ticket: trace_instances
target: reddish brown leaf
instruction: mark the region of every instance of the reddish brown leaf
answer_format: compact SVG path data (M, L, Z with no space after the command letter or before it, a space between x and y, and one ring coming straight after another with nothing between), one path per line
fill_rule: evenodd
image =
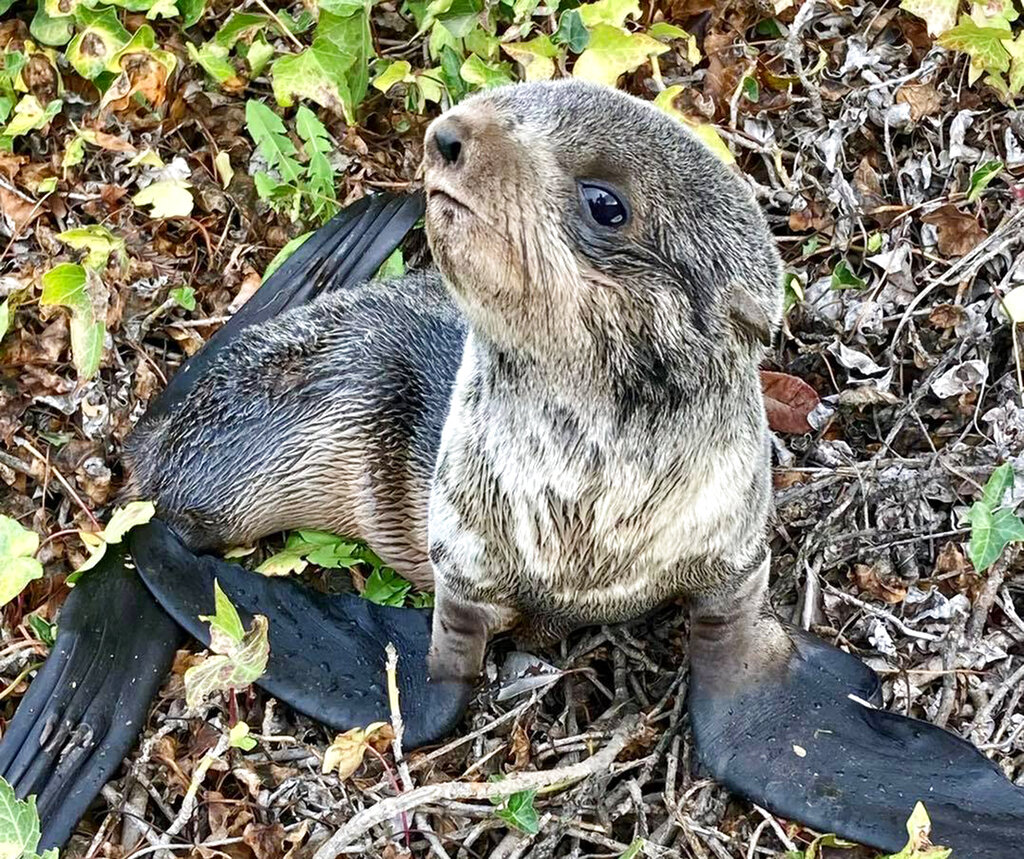
M811 386L797 377L783 373L761 370L761 379L769 425L776 432L799 434L813 431L806 418L820 402L818 395Z
M971 251L987 237L987 232L980 226L975 218L961 212L953 205L945 205L937 210L923 216L921 220L936 227L938 249L945 257L957 257L965 255Z

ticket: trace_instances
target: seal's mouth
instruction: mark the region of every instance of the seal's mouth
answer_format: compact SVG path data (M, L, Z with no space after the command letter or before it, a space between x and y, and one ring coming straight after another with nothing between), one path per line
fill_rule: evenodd
M472 212L472 208L464 200L460 194L452 189L446 184L442 185L428 182L425 188L428 205L440 207L442 210Z

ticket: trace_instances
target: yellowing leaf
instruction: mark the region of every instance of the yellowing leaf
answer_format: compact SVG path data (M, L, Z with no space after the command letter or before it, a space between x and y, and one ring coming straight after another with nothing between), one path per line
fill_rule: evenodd
M599 24L591 30L590 39L587 47L577 60L573 69L573 76L614 87L621 75L635 70L652 56L659 55L669 50L668 46L642 33L629 33L607 24Z
M933 846L930 840L930 820L924 806L921 802L917 802L906 824L908 835L908 841L906 845L901 851L885 859L948 859L953 852L948 848Z
M0 777L0 859L16 859L33 855L41 836L40 825L34 795L25 800L17 800L13 787L4 779Z
M547 35L542 34L527 42L501 44L504 51L523 66L526 81L548 80L554 76L555 68L554 58L558 56L558 50Z
M16 520L0 514L0 606L5 605L16 597L31 581L42 577L43 571L41 564L33 557L39 546L38 535L33 531L24 528Z
M1008 79L1009 92L1013 95L1020 95L1024 90L1024 32L1020 32L1014 41L1004 40L1003 44L1011 57L1011 64Z
M460 77L469 83L485 88L489 88L506 85L512 83L513 79L500 64L487 62L475 54L471 54L460 67Z
M597 0L597 2L582 4L578 8L583 24L588 28L593 28L600 24L604 24L618 28L623 27L626 17L639 18L640 14L639 0Z
M221 182L223 188L228 188L234 175L234 171L231 165L229 153L225 150L221 150L214 158L214 165L217 175Z
M667 41L679 39L687 41L687 60L694 65L701 61L702 56L698 46L696 37L680 27L664 22L657 22L647 29L647 33L652 37Z
M674 99L684 90L680 84L664 89L655 99L654 104L659 108L686 125L688 129L718 157L727 164L734 164L735 160L731 152L716 130L713 125L692 119L675 107Z
M412 69L411 65L408 61L402 60L391 63L380 75L373 80L372 85L381 92L387 93L391 87L399 83L406 82L411 82L416 79L411 75Z
M55 116L59 113L63 102L59 99L52 100L44 109L34 95L29 94L22 97L14 108L13 114L9 122L2 132L3 137L14 138L42 128Z
M115 252L122 261L127 259L125 252L125 240L115 237L109 229L99 223L87 226L71 229L58 234L57 238L72 248L88 250L85 265L90 268L97 270L102 270L106 268L110 255Z
M900 8L922 19L926 22L928 33L933 36L937 36L953 28L956 23L956 15L960 4L958 0L902 0Z
M151 184L136 194L132 199L133 203L140 206L151 205L150 216L156 218L188 217L193 209L194 201L189 189L192 185L182 180L163 180Z
M394 738L393 730L389 724L384 722L375 722L364 728L355 728L336 736L331 745L325 750L321 771L326 774L336 770L339 779L344 780L350 777L361 765L368 746L372 746L378 751L383 751Z
M89 273L80 265L65 263L57 266L42 276L43 291L40 300L40 305L57 305L67 307L71 313L70 331L73 360L80 376L84 379L92 378L98 368L102 354L105 331L105 325L94 307ZM101 286L94 283L94 288L97 293ZM92 279L98 282L98 278L92 274Z
M250 736L250 729L247 723L243 721L238 721L229 731L229 745L234 748L238 748L244 751L250 751L256 747L256 740Z
M215 579L214 583L215 605L215 613L211 616L199 616L200 620L210 623L211 631L211 649L218 653L228 653L232 647L236 647L241 644L244 636L244 628L237 610L220 587L219 582Z
M96 566L104 556L108 545L120 543L126 533L132 528L150 521L155 514L155 507L151 501L133 501L122 507L117 508L103 530L99 532L78 531L79 536L90 552L88 557L73 573L68 580L72 585L82 573Z
M187 706L195 707L215 692L243 689L255 682L265 670L269 654L268 621L264 615L256 615L250 628L238 643L225 646L229 635L223 631L233 623L226 619L222 628L218 630L211 625L211 647L224 645L226 652L206 656L202 662L188 669L184 676Z
M994 27L980 27L967 15L962 15L958 26L941 35L936 41L944 47L964 52L971 57L972 66L979 70L1004 72L1009 69L1010 57L1003 40L1009 35L1006 30Z
M1002 300L1002 304L1005 311L1013 323L1018 324L1024 323L1024 285L1015 288L1005 295Z

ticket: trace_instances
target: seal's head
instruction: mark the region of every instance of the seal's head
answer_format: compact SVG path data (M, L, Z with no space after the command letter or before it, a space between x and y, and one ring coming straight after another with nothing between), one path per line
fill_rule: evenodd
M475 330L504 349L523 351L540 360L561 356L579 362L596 355L601 374L671 374L674 366L685 372L725 346L756 356L781 315L778 257L765 222L744 182L677 121L649 103L609 88L578 81L527 83L488 91L468 99L433 122L426 135L424 158L428 236L436 261Z

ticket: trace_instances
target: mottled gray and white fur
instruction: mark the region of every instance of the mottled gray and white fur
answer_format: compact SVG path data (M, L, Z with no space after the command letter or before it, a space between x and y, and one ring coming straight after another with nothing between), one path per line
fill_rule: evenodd
M488 635L510 629L531 640L556 638L575 626L630 619L675 596L687 595L714 621L760 613L766 576L766 523L770 502L769 451L757 363L781 316L780 263L766 223L744 182L677 122L645 101L596 85L574 81L517 85L473 96L433 123L424 144L428 239L439 270L331 294L243 334L175 413L139 426L131 442L131 494L156 500L160 512L195 549L241 543L287 527L325 528L368 540L386 562L421 585L436 586L432 671L443 676L475 677ZM631 213L624 228L600 227L588 214L579 181L595 180L619 191ZM461 141L458 161L442 158L435 141L441 130Z

